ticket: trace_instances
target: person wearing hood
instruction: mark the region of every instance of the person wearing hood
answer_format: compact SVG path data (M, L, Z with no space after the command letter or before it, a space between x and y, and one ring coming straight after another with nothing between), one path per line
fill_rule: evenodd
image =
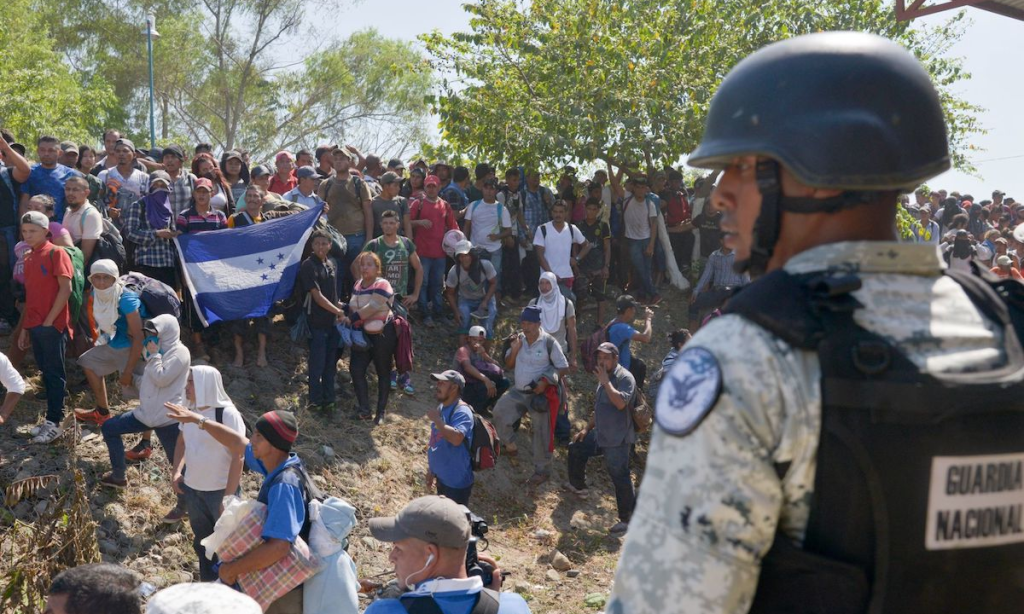
M166 403L167 417L185 424L202 424L205 431L228 450L232 457L244 455L246 467L265 477L255 500L267 506L267 515L261 533L263 543L243 556L229 562L223 562L218 569L219 579L228 586L235 584L241 575L267 568L287 556L297 538L302 537L308 544L312 519L307 512L308 503L320 495L306 471L300 458L291 450L299 434L296 417L292 412L280 410L266 412L256 421L251 440L224 424L218 423L177 403ZM266 614L300 614L303 610L303 585L299 584L271 605Z
M244 435L245 429L243 418L224 389L221 375L217 369L209 366L196 366L191 368L185 387L185 397L189 408L202 416L197 423L180 423L172 470L173 476L172 485L176 493L184 498L190 524L194 535L193 547L199 560L200 578L204 583L217 580L216 561L207 559L201 541L214 532L214 527L223 510L223 498L227 495L238 494L243 461L241 454L233 454L206 431L205 425L208 420L225 425L240 435Z
M232 199L235 204L240 202L250 182L250 171L241 153L236 150L229 150L222 155L220 164L220 168L223 169L223 176L225 181L229 187L232 195Z
M145 614L222 614L230 612L232 614L263 614L260 605L252 598L227 586L210 583L180 583L159 591L147 602Z
M126 240L126 247L132 247L133 263L132 270L162 282L175 289L179 288L176 265L178 256L173 239L180 234L175 226L176 219L171 202L170 186L172 181L167 171L156 171L150 175L148 195L127 207L123 214L123 235Z
M174 421L168 418L164 409L164 403L183 404L191 359L190 351L180 340L179 322L171 315L160 315L143 323L144 340L141 358L146 362L139 390L139 406L128 412L106 420L100 429L107 445L112 471L100 479L100 484L117 489L125 489L127 485L125 451L122 437L127 434L140 433L154 428L169 461L173 464L179 429ZM185 514L184 498L179 495L177 505L164 517L163 522L170 524L179 522Z
M149 316L145 306L136 292L126 289L124 284L119 278L119 271L113 260L101 259L93 263L90 269L89 281L92 285L92 314L94 326L98 333L94 346L79 357L78 364L85 374L95 401L94 409L74 408L76 420L100 426L110 418L105 377L116 372L120 374L118 381L123 390L134 387L133 377L141 377L143 370L142 356L143 344L143 320Z

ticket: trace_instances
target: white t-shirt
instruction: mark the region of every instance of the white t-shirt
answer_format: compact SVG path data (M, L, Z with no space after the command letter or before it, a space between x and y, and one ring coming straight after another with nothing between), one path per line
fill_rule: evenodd
M228 202L228 198L221 187L219 185L215 187L217 191L211 198L210 205L212 209L223 212L226 216L230 214L227 210Z
M651 233L649 218L657 217L657 210L652 200L647 199L642 203L634 196L629 194L624 201L624 213L623 218L625 226L625 238L636 240L643 240L650 239Z
M197 423L180 424L185 443L185 484L194 490L205 492L223 490L227 484L231 461L231 455L227 447L216 441L209 433L199 429ZM225 406L223 413L223 423L238 433L244 435L245 427L241 415L234 406ZM198 412L212 422L216 422L216 409L211 407Z
M533 244L545 248L544 256L553 273L559 278L572 278L574 274L570 263L572 243L581 244L586 242L585 238L576 226L566 222L561 232L557 231L554 226L554 222L548 222L540 227L535 234Z
M103 221L102 216L96 208L87 202L76 210L67 207L62 225L70 234L74 243L77 243L84 239L99 239L103 230Z
M13 366L9 359L0 351L0 385L11 393L24 395L26 391L26 384L24 380Z
M140 199L149 192L149 175L133 166L132 173L126 178L121 175L116 166L100 171L97 178L101 185L107 186L113 191L113 185L120 184L116 189L116 202L107 203L108 206L114 206L122 210Z
M501 240L495 241L488 238L489 234L499 234L506 228L511 228L511 219L507 208L497 202L489 204L481 200L470 204L466 211L465 219L472 222L470 242L475 246L482 247L491 253L501 249ZM499 223L498 214L499 206L501 210L501 218Z

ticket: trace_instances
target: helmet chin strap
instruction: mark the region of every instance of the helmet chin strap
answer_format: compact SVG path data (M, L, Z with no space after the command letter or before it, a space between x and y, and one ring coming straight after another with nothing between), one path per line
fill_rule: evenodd
M766 159L757 161L756 170L756 180L762 199L760 213L754 225L750 257L745 260L737 261L734 268L738 273L749 273L753 277L763 275L766 271L779 235L781 211L781 188L779 180L779 164L773 160Z

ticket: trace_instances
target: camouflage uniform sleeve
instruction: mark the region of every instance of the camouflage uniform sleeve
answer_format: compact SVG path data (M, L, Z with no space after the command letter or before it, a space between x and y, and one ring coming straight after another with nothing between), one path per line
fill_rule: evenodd
M740 614L748 611L757 586L760 562L771 546L777 525L800 542L806 522L806 505L812 482L820 412L814 413L818 385L817 360L789 348L760 328L733 315L716 319L698 333L686 349L703 348L717 360L721 373L721 391L704 418L689 434L674 437L659 426L655 428L636 510L632 517L615 578L608 614L638 614L672 612L699 612L703 614ZM674 393L671 378L686 376L684 363L678 359L660 389L659 400ZM781 481L775 468L780 463L792 463Z

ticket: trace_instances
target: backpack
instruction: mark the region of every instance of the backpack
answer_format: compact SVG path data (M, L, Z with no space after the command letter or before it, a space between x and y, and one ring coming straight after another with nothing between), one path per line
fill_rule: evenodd
M68 306L72 324L78 321L79 316L84 303L84 289L85 285L84 264L84 256L81 250L77 247L55 246L67 253L71 261L73 270L71 281L71 293L68 300ZM54 271L53 256L54 252L50 251L51 271Z
M497 213L497 219L498 227L501 228L502 219L502 215L504 206L500 201L495 201L498 206ZM484 201L481 199L473 202L468 215L472 216L477 208Z
M432 596L419 596L411 599L399 599L401 604L409 614L443 614L443 611ZM500 593L484 587L480 592L477 600L469 614L499 614Z
M472 441L469 447L470 458L473 471L485 470L494 468L501 453L501 443L496 430L492 423L482 417L467 404L473 416L473 422Z
M88 270L95 261L103 259L108 259L114 262L118 269L119 273L123 274L127 272L127 253L120 233L108 218L102 217L103 226L101 234L94 247L90 261L85 265ZM80 234L84 232L85 213L80 218Z
M653 410L647 396L641 388L637 387L629 406L630 416L633 421L635 429L637 433L644 433L650 430L653 420Z
M136 272L131 272L121 276L120 280L124 285L125 289L131 290L139 295L140 300L146 308L150 318L160 315L171 315L177 318L181 318L181 302L174 290L162 282Z
M600 329L592 333L580 343L580 352L584 370L589 373L593 373L597 366L597 351L600 344L609 340L608 332L611 326L617 320L613 319Z
M252 424L239 412L244 426L244 434L247 439L250 439L253 432ZM215 407L215 421L220 424L224 424L224 407Z

